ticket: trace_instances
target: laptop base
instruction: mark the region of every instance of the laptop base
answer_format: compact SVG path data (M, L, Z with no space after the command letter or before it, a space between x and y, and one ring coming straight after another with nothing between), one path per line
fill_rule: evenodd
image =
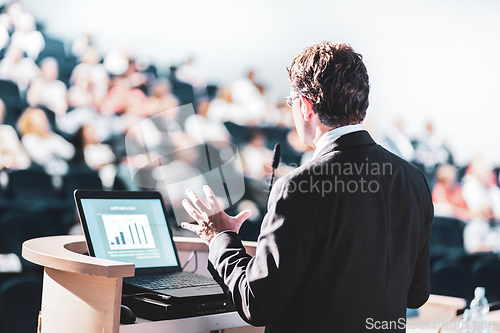
M232 302L224 299L207 299L203 301L187 302L180 303L176 302L162 301L146 296L134 296L130 297L127 297L122 300L122 303L132 309L135 315L138 317L153 321L175 319L201 316L220 313L235 311L236 309Z

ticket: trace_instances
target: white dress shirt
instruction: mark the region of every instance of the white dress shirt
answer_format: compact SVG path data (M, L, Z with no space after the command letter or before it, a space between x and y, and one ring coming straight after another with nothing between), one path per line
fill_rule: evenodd
M319 139L316 146L312 159L315 159L321 151L324 148L331 142L335 140L339 137L353 132L365 130L363 124L356 124L354 125L348 125L336 128L330 131L323 134Z

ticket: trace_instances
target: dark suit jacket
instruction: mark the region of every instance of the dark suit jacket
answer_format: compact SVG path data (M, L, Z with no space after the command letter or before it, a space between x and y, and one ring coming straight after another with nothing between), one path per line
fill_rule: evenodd
M212 240L209 255L209 270L233 301L243 319L254 326L266 325L266 332L373 332L375 327L389 327L403 332L407 308L419 308L429 297L429 234L433 211L430 193L423 175L417 168L376 144L365 130L341 136L322 150L317 158L279 179L271 191L267 214L262 225L255 256L247 255L238 236L235 232L222 233Z

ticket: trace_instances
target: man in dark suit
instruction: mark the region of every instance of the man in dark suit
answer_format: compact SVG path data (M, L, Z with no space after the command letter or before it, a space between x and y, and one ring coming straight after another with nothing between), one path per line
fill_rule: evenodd
M232 299L243 319L253 325L266 325L266 332L324 332L405 331L406 308L417 308L425 303L429 295L429 233L433 212L431 197L424 177L418 169L376 144L362 125L368 105L369 81L361 56L348 45L323 42L302 51L293 61L289 69L290 96L287 101L293 110L295 123L301 140L316 149L313 159L277 181L270 194L267 214L264 218L254 258L246 253L237 233L244 220L250 216L246 210L231 218L221 210L211 189L204 187L208 202L206 206L191 190L186 191L192 203L184 200L184 207L197 222L193 224L182 223L184 227L197 233L209 246L209 268L213 276Z

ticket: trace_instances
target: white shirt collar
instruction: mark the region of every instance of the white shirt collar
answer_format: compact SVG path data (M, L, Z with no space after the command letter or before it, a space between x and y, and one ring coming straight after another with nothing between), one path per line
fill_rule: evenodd
M348 125L336 128L330 131L325 133L320 137L318 141L312 158L316 158L323 148L324 148L331 142L335 140L339 137L350 133L358 131L365 130L363 124L357 124L353 125Z

